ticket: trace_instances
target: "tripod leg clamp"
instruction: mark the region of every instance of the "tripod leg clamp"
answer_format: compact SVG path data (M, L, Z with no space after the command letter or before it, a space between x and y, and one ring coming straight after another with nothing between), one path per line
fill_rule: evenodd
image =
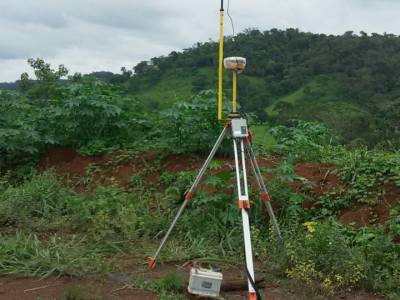
M262 194L262 198L264 202L270 202L270 197L268 192L263 192Z
M193 192L189 191L188 192L184 194L184 200L190 200L193 196Z
M238 203L239 208L240 208L243 209L241 208L249 209L251 208L251 204L249 200L239 200Z

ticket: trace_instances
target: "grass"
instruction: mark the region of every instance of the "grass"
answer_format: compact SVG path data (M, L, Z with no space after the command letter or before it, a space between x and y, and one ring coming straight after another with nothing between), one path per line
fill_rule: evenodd
M162 78L154 85L150 89L146 89L140 92L135 95L141 102L145 103L154 102L158 103L158 108L163 109L170 108L173 103L180 101L188 101L192 96L192 82L191 78L182 76L171 72L167 72L166 74L163 74Z
M175 103L181 101L187 101L193 97L193 80L198 74L206 77L208 81L204 89L207 90L214 90L218 85L218 76L217 69L207 67L203 67L196 70L196 75L185 76L187 75L174 72L167 72L163 74L159 81L150 88L146 88L134 95L143 103L156 102L159 109L166 109L171 107ZM253 76L249 76L245 74L241 74L239 80L246 80L249 90L263 90L265 84L264 80ZM231 99L232 95L231 76L230 72L225 71L223 75L224 85L224 92L226 99ZM239 87L238 92L238 98L239 106L241 101L248 101L245 96L241 99L241 92Z
M282 103L284 103L295 104L298 100L303 98L305 94L304 89L305 91L305 87L302 87L293 93L278 99L272 104L268 106L265 110L267 112L268 116L272 117L276 116L280 113L279 112L276 108L277 104Z
M277 213L289 255L289 264L280 261L280 248L266 221L259 201L255 201L251 211L252 223L251 230L255 256L263 271L278 276L290 278L317 295L328 296L352 289L368 288L372 291L400 295L400 249L393 239L400 233L398 212L387 226L389 233L380 225L359 229L339 224L336 219L341 209L358 205L358 199L381 186L384 182L377 179L383 178L399 186L399 154L381 155L376 151L350 150L342 146L322 145L320 127L313 123L298 125L291 135L286 130L272 138L269 134L268 127L263 125L251 126L256 138L255 143L263 147L272 147L278 140L283 149L280 155L307 154L314 151L322 162L334 161L340 170L341 179L352 186L345 194L333 191L325 195L317 196L307 189L293 190L288 183L297 181L292 160L285 160L268 170L274 177L269 182L274 208L278 207ZM152 254L157 242L161 238L181 203L180 195L193 179L193 172L163 173L159 183L149 188L143 188L146 176L162 172L162 164L156 163L146 172L139 172L126 190L114 186L100 187L90 194L78 194L64 189L59 177L47 173L34 175L18 185L9 185L1 180L0 207L9 207L2 212L1 224L14 231L0 236L0 275L19 275L34 276L103 274L111 270L127 270L122 261ZM234 265L242 264L243 254L240 213L231 194L200 190L194 197L174 230L173 238L169 240L160 257L160 262L210 259L230 262ZM165 277L138 287L153 290L163 299L179 299L181 284L176 277ZM232 187L232 177L225 178L223 173L208 177L204 182L216 192ZM305 198L318 203L312 210L304 210L303 203ZM211 167L213 174L227 165L214 162ZM62 233L71 227L71 223L80 224L74 228L75 235ZM59 220L58 227L54 227L54 217ZM303 224L312 224L312 230ZM338 202L341 207L331 207ZM136 262L135 267L145 267Z
M336 80L332 79L320 78L316 78L292 93L282 97L276 100L272 104L268 106L265 110L270 117L276 117L279 113L277 106L281 103L289 104L293 106L301 102L307 102L307 99L318 99L319 102L327 102L340 100L342 101L346 99L340 99L341 88L339 84Z
M268 150L268 149L272 149L276 142L272 135L271 135L269 131L269 127L267 125L263 124L264 125L251 125L250 129L253 134L253 142L255 146L258 146Z
M109 267L109 266L100 250L90 246L89 242L83 238L79 239L76 237L69 238L65 236L53 235L44 240L33 234L26 234L18 232L14 235L0 236L2 242L0 245L0 275L20 275L40 277L47 277L51 275L68 275L81 276L85 274L97 273L102 275Z
M79 286L72 286L65 288L65 289L63 293L63 300L84 300L84 298L82 290Z

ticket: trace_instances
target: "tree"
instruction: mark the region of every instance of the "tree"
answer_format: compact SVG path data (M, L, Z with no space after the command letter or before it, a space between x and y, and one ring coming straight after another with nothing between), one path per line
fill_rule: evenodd
M22 90L28 92L28 98L43 98L47 97L51 95L57 85L58 81L63 77L68 76L68 70L63 64L59 65L57 70L52 69L50 64L45 62L43 59L39 58L35 59L32 58L28 59L28 64L33 68L36 79L35 80L31 80L26 72L21 74L20 79L20 86Z

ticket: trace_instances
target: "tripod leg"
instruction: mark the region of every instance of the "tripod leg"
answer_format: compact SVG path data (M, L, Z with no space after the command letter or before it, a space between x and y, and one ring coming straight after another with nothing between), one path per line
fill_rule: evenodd
M268 190L266 186L262 175L255 155L250 143L246 144L246 149L251 162L251 166L261 193L262 192L264 203L271 220L276 235L281 245L283 253L286 255L286 250L285 246L280 230L279 225L276 218L271 205Z
M241 210L242 217L243 235L245 248L246 266L248 279L249 299L256 299L255 282L253 259L251 240L250 226L248 208L250 208L250 203L248 195L247 177L246 170L245 156L244 145L243 139L238 140L233 138L234 153L235 159L235 166L237 185L237 189L239 200L239 206ZM240 140L240 152L238 152L238 146L237 144ZM240 163L239 160L239 153L240 155Z
M183 202L175 217L167 231L158 248L153 257L147 257L148 263L148 269L150 270L155 267L156 260L159 254L172 231L178 220L183 211L192 197L194 192L198 185L201 179L213 158L215 154L222 142L225 136L227 131L228 125L225 125L222 131L205 162L201 168L189 191L185 195L185 197Z

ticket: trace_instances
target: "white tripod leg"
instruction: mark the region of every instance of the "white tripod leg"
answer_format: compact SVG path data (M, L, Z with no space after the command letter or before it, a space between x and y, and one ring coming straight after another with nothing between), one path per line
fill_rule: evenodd
M218 149L222 142L227 132L228 125L225 125L222 131L205 162L201 168L189 191L185 195L185 199L172 222L154 255L147 257L148 265L148 270L152 270L155 266L156 260L164 245L172 231L178 220L183 211L192 197L195 190L200 182L200 181L208 167Z
M256 300L256 292L254 287L255 281L253 259L251 240L250 224L249 219L249 215L247 209L251 208L248 193L247 179L245 158L244 145L243 139L235 139L234 137L233 141L235 161L235 168L236 174L237 188L239 200L239 206L241 210L242 218L243 233L245 249L246 264L248 280L249 300ZM240 145L240 152L238 152L238 147L237 143L241 144Z

